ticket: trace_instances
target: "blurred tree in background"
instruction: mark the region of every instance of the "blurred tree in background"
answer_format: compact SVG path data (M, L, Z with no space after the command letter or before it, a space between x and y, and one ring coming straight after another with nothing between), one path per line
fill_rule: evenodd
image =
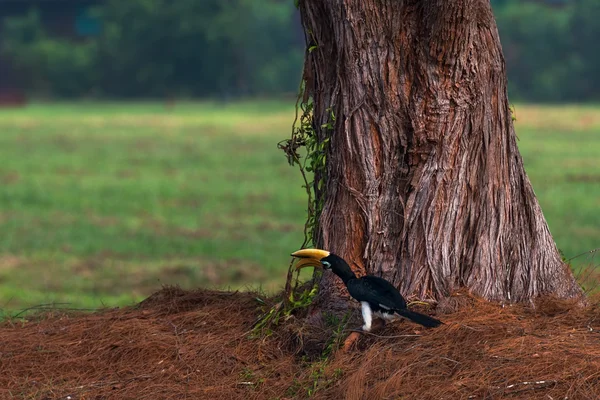
M97 44L93 41L78 43L53 38L48 35L42 27L40 12L35 9L23 17L7 18L4 24L3 37L3 52L10 56L15 66L28 79L24 82L26 89L33 90L37 94L53 94L59 96L71 97L85 95L98 80L96 60L97 52Z
M76 40L48 35L43 24L43 12L33 8L27 15L7 18L4 23L3 50L11 58L18 68L26 72L28 89L38 94L66 97L90 95L111 97L216 96L270 95L297 91L303 59L303 37L295 7L291 1L247 0L126 0L108 0L89 10L89 15L101 22L101 31L99 35Z
M48 33L43 10L32 9L28 12L5 18L2 36L2 49L26 78L21 84L32 94L56 97L232 97L287 94L297 92L304 53L304 39L293 0L106 0L87 10L87 20L98 23L98 33L75 39ZM600 53L596 42L600 37L600 0L492 0L506 58L511 99L533 101L600 101Z
M596 42L600 37L600 2L596 0L547 0L543 1L495 0L493 3L506 61L509 79L509 90L512 99L535 101L596 101L600 99L600 55L597 50L598 46Z
M300 28L294 28L295 10L290 1L224 0L126 0L110 0L97 10L98 16L103 22L103 34L98 37L98 69L104 73L105 90L112 95L132 96L142 94L147 96L170 95L211 96L215 95L232 96L296 92L304 53L299 39L295 40Z

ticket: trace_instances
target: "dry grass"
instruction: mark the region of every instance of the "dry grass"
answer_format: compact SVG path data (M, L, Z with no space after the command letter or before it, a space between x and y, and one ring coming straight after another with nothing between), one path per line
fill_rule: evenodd
M600 399L600 310L596 305L584 308L562 301L548 299L538 302L535 308L520 306L501 307L460 293L438 307L437 316L446 322L441 328L422 330L407 321L394 324L374 334L362 336L351 352L336 351L326 359L319 355L331 340L331 329L324 329L325 323L306 323L304 318L291 318L267 337L251 338L251 329L261 310L255 294L206 291L187 292L176 288L165 288L136 307L76 315L56 312L37 316L26 322L15 318L0 325L0 398L49 399L210 399L282 399L286 398L361 399ZM354 315L349 327L357 323L358 315Z
M596 107L591 106L587 107L579 105L535 106L537 105L516 105L514 115L517 119L515 125L518 133L520 129L532 129L558 131L568 132L575 131L597 131L600 127L600 110Z

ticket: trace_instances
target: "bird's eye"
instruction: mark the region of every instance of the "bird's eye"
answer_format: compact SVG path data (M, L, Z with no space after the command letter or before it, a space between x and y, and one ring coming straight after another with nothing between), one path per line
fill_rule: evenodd
M329 269L331 268L331 264L330 263L326 261L323 261L321 262L323 266L325 269Z

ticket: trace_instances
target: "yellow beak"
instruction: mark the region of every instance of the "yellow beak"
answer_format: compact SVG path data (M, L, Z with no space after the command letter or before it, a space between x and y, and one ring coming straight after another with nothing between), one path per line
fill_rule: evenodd
M318 268L322 268L322 264L320 262L321 259L326 257L330 255L330 252L324 250L318 249L303 249L290 254L294 257L301 258L296 265L296 270L310 266Z

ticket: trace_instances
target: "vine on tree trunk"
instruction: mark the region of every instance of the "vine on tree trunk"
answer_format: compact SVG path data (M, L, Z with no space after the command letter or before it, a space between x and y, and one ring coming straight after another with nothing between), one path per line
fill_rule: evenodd
M300 247L304 248L315 243L318 230L319 219L324 203L323 193L326 180L326 161L329 138L319 140L313 117L313 100L305 91L306 85L303 79L296 104L296 114L292 128L291 137L278 143L278 148L285 152L289 165L298 167L304 182L302 186L307 192L307 218L304 228L304 241ZM298 274L294 275L294 271L291 263L288 272L285 291L288 298L298 286ZM332 108L328 108L329 120L319 128L332 131L335 121L335 115Z
M306 82L303 78L296 103L296 113L292 128L291 137L278 143L278 148L284 152L290 165L297 166L304 181L302 186L307 192L307 217L304 228L304 239L300 249L315 245L316 237L319 227L319 217L323 209L326 178L326 159L329 142L329 138L319 139L313 116L313 100L306 91ZM283 300L264 312L255 325L253 329L269 332L269 326L278 324L280 320L289 316L292 312L309 306L317 295L318 279L314 279L312 283L299 292L299 273L293 269L293 260L289 264ZM335 114L332 107L327 109L328 121L319 127L323 130L333 130L335 122ZM314 278L318 278L320 271L316 270Z

